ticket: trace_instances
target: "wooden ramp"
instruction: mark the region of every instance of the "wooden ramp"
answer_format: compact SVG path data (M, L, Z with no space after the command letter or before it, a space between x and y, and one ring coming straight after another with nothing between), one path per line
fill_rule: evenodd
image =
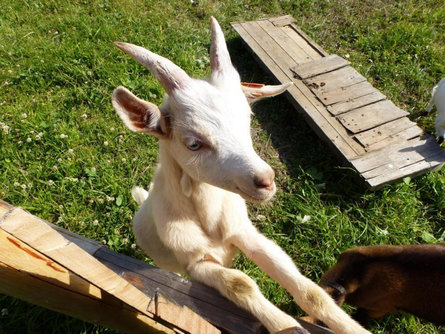
M177 275L124 255L112 251L102 244L70 232L40 219L20 208L16 208L0 200L0 292L83 320L127 333L196 333L209 334L232 333L258 334L267 332L257 319L222 296L216 290L197 282L189 281ZM312 334L333 334L330 330L298 320ZM285 334L291 334L294 330L288 329Z
M289 99L296 109L302 112L309 124L318 135L329 143L335 151L365 179L368 186L374 188L400 179L406 176L424 173L432 169L440 169L445 162L445 152L432 137L422 136L422 129L408 119L408 113L398 108L373 86L344 59L336 55L329 55L300 29L291 16L280 17L248 22L237 22L232 25L263 66L281 83L292 81L294 85L287 90Z

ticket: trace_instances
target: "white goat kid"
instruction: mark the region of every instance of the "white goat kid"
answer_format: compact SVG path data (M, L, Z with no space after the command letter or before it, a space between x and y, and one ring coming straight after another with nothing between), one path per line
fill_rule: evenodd
M432 89L431 98L425 112L430 112L435 104L437 112L435 123L436 132L439 137L438 143L440 144L444 141L445 133L445 78L442 78L436 86Z
M140 188L135 188L132 193L141 206L134 218L133 226L138 244L160 267L176 272L187 273L194 279L214 287L238 305L251 311L272 333L295 326L300 333L306 333L296 320L278 309L264 297L252 279L240 271L229 268L238 248L261 268L290 292L302 309L315 318L320 319L338 333L368 333L342 311L324 291L310 280L302 276L292 261L279 246L259 233L249 220L245 201L262 202L269 200L275 194L274 171L254 151L250 134L250 102L285 91L291 84L259 87L241 87L239 75L232 65L221 28L215 19L211 18L212 35L211 54L211 77L205 80L192 79L180 68L168 60L141 47L126 43L115 42L116 46L150 70L160 82L168 94L160 107L140 99L121 86L113 92L112 104L127 127L134 131L152 134L159 138L159 163L149 193Z

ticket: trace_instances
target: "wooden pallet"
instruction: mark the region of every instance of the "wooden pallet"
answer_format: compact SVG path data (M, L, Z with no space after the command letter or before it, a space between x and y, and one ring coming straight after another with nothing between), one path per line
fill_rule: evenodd
M258 334L268 332L257 319L225 298L217 291L201 283L187 280L177 275L124 255L112 251L101 243L78 235L39 219L23 209L14 207L0 199L0 292L86 321L128 333L199 333L216 334L225 333ZM332 334L331 330L299 320L301 324L313 334ZM293 333L290 328L286 333Z
M232 25L262 65L281 83L292 81L294 85L288 89L288 97L293 106L304 115L309 124L320 137L328 142L333 149L366 180L368 187L375 188L396 181L406 176L421 174L433 169L440 169L445 163L445 151L430 137L424 136L421 128L407 118L408 114L396 106L374 87L344 59L336 55L330 55L305 34L296 24L291 15L248 22L236 22Z

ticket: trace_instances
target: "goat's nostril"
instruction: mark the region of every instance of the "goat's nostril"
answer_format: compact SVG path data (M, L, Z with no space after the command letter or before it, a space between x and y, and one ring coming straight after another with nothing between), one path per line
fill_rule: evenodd
M257 188L263 188L268 190L272 190L274 186L274 179L275 175L273 171L272 170L270 171L259 174L254 177L254 183Z

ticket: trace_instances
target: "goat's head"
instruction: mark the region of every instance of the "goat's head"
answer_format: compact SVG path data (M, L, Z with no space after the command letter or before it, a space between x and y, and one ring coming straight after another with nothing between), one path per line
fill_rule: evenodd
M242 86L239 75L232 65L222 31L217 21L212 16L211 73L210 78L203 80L192 79L180 68L170 61L141 47L132 44L116 42L116 46L150 70L159 81L167 93L163 103L160 107L140 99L123 87L117 87L113 94L113 106L125 124L133 131L151 133L159 138L162 146L171 154L187 176L195 180L205 182L239 194L247 200L258 202L270 199L275 192L274 173L270 166L257 155L253 148L250 133L250 118L251 110L249 104L263 97L276 95L286 90L291 84L272 86Z

